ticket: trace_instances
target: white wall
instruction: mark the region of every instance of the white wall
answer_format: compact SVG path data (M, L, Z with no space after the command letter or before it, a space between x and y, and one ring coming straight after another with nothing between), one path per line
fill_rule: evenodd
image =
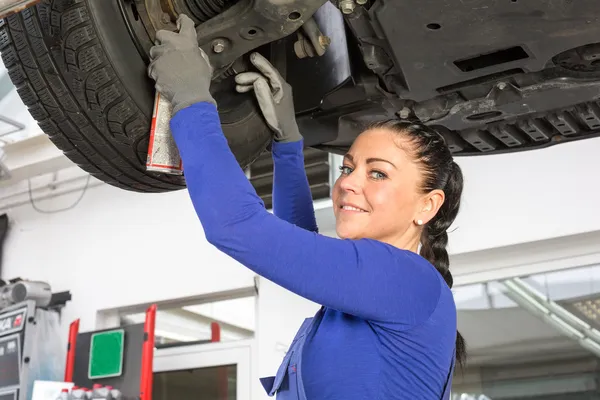
M89 189L79 205L71 210L56 214L39 214L29 204L7 211L12 225L5 245L2 278L19 277L44 280L50 283L54 291L70 290L74 296L65 311L66 322L81 317L81 330L94 329L97 310L114 308L177 298L181 298L254 286L254 274L206 242L199 222L192 208L186 191L153 195L132 193L105 185ZM39 207L46 210L60 208L71 203L79 195L74 193L62 198L39 202Z
M257 306L257 351L258 355L254 366L258 372L258 377L274 376L291 342L304 319L311 317L317 312L320 306L297 295L283 288L264 278L259 278L259 292ZM262 386L254 381L254 399L268 399Z
M461 211L454 225L451 229L449 250L454 254L493 248L593 231L600 231L600 142L600 137L562 144L544 149L503 155L465 158L457 158L465 177L465 186Z

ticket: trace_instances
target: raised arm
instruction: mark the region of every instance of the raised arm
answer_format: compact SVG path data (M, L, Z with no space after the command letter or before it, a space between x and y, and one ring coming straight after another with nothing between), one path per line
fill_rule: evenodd
M293 101L292 88L282 77L279 73L264 57L257 53L253 53L250 57L251 62L259 72L242 72L236 76L236 90L243 93L253 91L266 122L274 134L273 151L274 171L273 194L273 208L274 214L284 220L310 231L317 231L312 197L304 166L303 147L303 138L300 133L296 121Z
M342 240L328 237L300 228L269 213L233 156L222 133L216 107L209 103L198 103L179 111L171 120L171 128L182 158L189 194L203 227L207 240L222 251L260 275L301 296L323 305L367 319L413 325L423 321L433 312L444 284L434 267L417 255L374 240Z
M173 104L173 115L171 129L181 156L189 194L208 241L250 269L295 293L322 305L367 319L400 323L409 327L426 320L436 307L444 282L433 266L418 255L372 240L343 240L326 237L289 223L268 212L233 155L223 134L214 98L210 94L209 88L212 71L206 54L199 48L193 20L181 14L178 20L179 32L159 31L156 37L160 45L153 46L150 52L152 60L148 70L149 74L156 82L155 88ZM277 97L262 99L277 102Z
M317 232L318 228L316 222L312 196L305 169L303 151L303 140L291 142L274 142L272 153L274 165L273 194L273 211L276 216L299 227L310 231Z

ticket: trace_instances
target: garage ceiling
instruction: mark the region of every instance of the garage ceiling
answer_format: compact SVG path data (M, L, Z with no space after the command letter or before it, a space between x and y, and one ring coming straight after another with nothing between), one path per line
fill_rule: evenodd
M528 311L520 307L505 294L506 289L497 281L457 287L454 291L458 314L459 329L467 341L470 365L491 365L552 359L570 358L576 355L591 354L576 342ZM557 303L564 304L581 297L600 295L600 264L578 268L534 275L521 279Z

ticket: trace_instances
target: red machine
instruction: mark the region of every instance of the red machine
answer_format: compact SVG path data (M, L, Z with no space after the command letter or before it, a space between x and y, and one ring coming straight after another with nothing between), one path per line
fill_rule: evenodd
M152 400L152 393L153 363L155 340L156 305L152 305L146 311L145 322L141 324L135 324L117 328L79 333L79 319L70 324L64 382L73 382L76 388L92 388L96 389L107 388L112 391L115 387L124 399Z

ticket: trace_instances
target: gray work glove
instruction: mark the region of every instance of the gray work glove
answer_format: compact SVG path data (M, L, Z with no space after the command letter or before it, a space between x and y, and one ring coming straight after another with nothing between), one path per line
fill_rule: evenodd
M165 99L169 100L173 107L173 115L180 110L198 102L210 102L217 105L209 91L213 69L205 52L199 48L193 20L184 14L180 14L177 21L178 32L163 30L157 32L156 37L158 44L150 48L150 56L152 60L148 68L148 75L156 81L155 87Z
M274 133L274 140L278 142L293 142L302 140L302 136L299 131L295 117L295 113L291 86L284 80L276 69L260 54L255 52L250 55L250 62L261 72L244 72L237 74L235 78L237 92L244 93L253 90L265 119L268 125Z

